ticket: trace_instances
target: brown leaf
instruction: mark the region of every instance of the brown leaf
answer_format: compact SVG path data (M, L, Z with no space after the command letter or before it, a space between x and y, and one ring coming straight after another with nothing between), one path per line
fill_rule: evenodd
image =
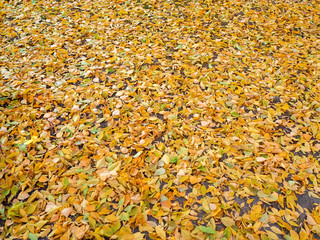
M86 227L84 226L80 226L82 227L77 227L75 231L74 235L76 239L83 239L84 236L86 231Z
M27 199L30 195L26 192L22 192L18 195L18 199L21 200L23 200Z
M307 214L307 219L306 219L308 224L312 225L313 226L317 225L317 223L313 217L309 214Z
M61 210L61 214L66 217L67 217L72 213L73 209L70 207L68 208L63 208L65 209Z

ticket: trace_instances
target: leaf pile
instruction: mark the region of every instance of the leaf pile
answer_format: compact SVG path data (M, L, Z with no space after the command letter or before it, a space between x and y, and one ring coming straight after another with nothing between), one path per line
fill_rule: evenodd
M260 239L312 239L320 236L320 169L319 165L320 147L320 5L318 1L253 1L161 0L21 1L0 1L0 52L0 238L5 239Z

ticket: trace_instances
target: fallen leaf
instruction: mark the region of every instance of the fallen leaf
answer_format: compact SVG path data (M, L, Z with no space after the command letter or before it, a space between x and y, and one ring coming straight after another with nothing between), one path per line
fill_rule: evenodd
M69 208L65 208L61 210L61 214L66 217L68 217L72 212L73 210L70 206Z
M200 226L199 227L199 228L202 232L210 234L216 234L217 232L212 227Z
M156 170L154 174L155 176L159 176L165 174L165 172L166 172L164 168L160 168Z
M230 227L235 225L235 221L229 217L222 217L221 220L222 224L226 226L226 227Z
M83 239L84 236L86 231L85 226L80 226L82 227L77 227L75 231L75 238L78 239Z
M167 239L166 238L166 234L162 227L158 226L156 226L155 229L158 236L163 240Z
M47 176L43 175L42 174L38 181L42 183L45 182L47 182L49 179L48 180Z

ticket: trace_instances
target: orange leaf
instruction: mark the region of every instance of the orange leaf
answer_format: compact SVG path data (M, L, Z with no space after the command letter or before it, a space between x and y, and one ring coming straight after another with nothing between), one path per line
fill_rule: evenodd
M193 184L197 183L198 182L198 178L194 176L190 176L190 183Z
M82 227L77 227L77 228L74 235L76 239L83 239L84 236L86 231L85 226L80 226Z
M43 175L42 174L38 181L42 183L45 182L47 182L49 179L48 180L47 176Z

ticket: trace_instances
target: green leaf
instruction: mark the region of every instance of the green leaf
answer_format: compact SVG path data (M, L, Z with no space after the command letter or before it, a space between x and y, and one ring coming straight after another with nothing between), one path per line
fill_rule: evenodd
M5 214L5 209L6 208L2 207L0 208L0 212L2 216L1 215L2 219L2 220L6 220L5 216L4 218Z
M289 185L292 186L297 182L294 181L288 181Z
M265 213L261 216L260 221L260 222L264 223L268 223L269 218L267 213Z
M212 227L200 226L199 226L199 228L202 232L210 234L216 234L215 228L214 230Z
M113 163L114 161L114 159L108 156L107 158L106 156L106 160L110 163Z
M207 171L205 167L204 166L200 166L199 169L204 172L206 172Z
M128 221L130 218L128 213L124 212L123 211L120 215L121 221Z
M175 157L170 158L170 162L172 163L176 163L177 162L179 158L177 156L173 156Z
M227 239L229 239L231 235L231 231L229 227L227 227L224 231L224 232L223 236Z
M38 239L36 235L30 232L29 235L29 239L32 240L37 240Z
M86 195L88 191L88 185L83 191L84 196L86 196Z
M105 236L110 237L121 227L121 225L120 221L117 221L113 223L112 224L103 226L101 230L100 231L101 234Z
M11 189L11 193L14 197L17 193L18 191L18 186L14 185Z
M96 129L96 127L94 127L91 131L92 134L95 134L99 132L100 130L101 129Z
M124 210L124 211L128 212L132 211L130 210L136 206L137 205L131 205L127 206Z
M236 112L232 112L231 115L234 117L240 117L241 115L240 114Z
M26 146L24 143L21 143L19 146L19 151L24 152L26 152L27 151Z
M7 190L3 191L0 197L0 202L2 202L5 198L6 196L10 194L10 189L5 189Z
M85 222L88 218L90 214L91 213L87 213L83 216L83 220L85 220Z
M63 185L64 187L69 185L69 182L68 178L64 177L63 180Z
M118 205L119 207L123 205L125 200L125 197L122 197L119 202Z
M179 118L178 117L173 115L168 118L171 120Z
M161 197L161 202L166 201L169 199L164 195L162 196Z

